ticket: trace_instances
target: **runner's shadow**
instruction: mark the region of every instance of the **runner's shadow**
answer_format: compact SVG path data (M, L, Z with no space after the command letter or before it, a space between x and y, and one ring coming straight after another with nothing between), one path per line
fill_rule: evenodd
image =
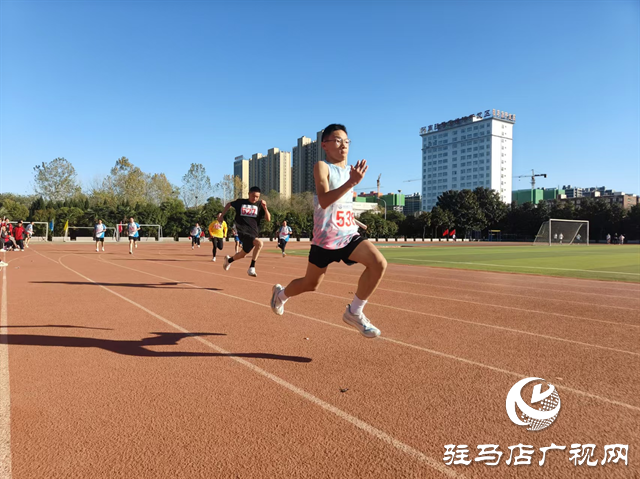
M31 284L56 284L79 285L100 286L123 287L141 288L162 289L195 289L190 287L178 288L171 288L171 287L183 284L188 285L192 283L184 282L167 282L151 284L153 283L118 283L70 281L32 281ZM197 289L204 289L214 291L222 291L218 288L202 288L198 287Z
M146 348L150 346L168 346L177 345L180 340L190 337L213 336L227 336L223 333L182 333L152 332L153 336L136 341L132 340L115 340L81 337L34 335L6 334L8 345L55 347L86 348L96 348L122 355L144 357L235 357L278 360L305 363L311 362L311 358L296 356L279 355L267 353L212 353L177 351L154 351Z
M87 327L83 326L63 325L7 325L6 328L57 328L80 329L85 329L98 330L111 331L114 329L105 328Z

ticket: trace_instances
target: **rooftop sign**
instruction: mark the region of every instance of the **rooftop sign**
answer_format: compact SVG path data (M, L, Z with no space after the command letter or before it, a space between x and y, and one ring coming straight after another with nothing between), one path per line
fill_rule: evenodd
M476 114L472 114L466 117L426 126L420 129L420 135L423 135L432 132L460 126L472 122L476 119L481 120L485 118L489 118L500 119L515 122L516 118L515 114L511 114L504 111L492 109L494 110L486 110L484 112L479 112Z

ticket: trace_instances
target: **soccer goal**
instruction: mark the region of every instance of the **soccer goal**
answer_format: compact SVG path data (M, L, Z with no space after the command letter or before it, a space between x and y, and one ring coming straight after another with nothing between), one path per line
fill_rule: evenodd
M47 241L48 237L49 228L49 224L46 222L33 222L33 228L32 241L36 240ZM26 230L30 222L23 222L23 226ZM14 229L18 223L16 221L9 222L14 225Z
M585 220L576 220L550 219L542 224L533 244L558 244L562 245L571 244L589 244L589 221Z
M153 224L139 224L140 229L138 233L141 241L151 241L153 240L162 241L163 236L162 229L161 225ZM117 229L118 241L120 236L124 236L126 240L127 235L128 223L124 224L121 223L117 225Z
M95 228L90 226L69 226L65 231L63 238L64 242L74 241L78 241L79 238L81 242L82 241L95 241L94 234ZM114 229L116 228L107 226L105 232L104 238L106 239L110 238L115 239Z

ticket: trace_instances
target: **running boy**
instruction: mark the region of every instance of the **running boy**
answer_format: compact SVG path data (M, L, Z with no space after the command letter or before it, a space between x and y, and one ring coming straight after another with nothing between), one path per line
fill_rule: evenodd
M292 229L288 226L286 221L283 221L282 225L278 232L278 246L282 251L282 257L286 257L285 249L288 242L292 233Z
M249 190L249 199L244 199L240 198L227 204L224 209L218 216L218 221L222 222L227 211L233 206L236 211L236 226L239 238L242 244L242 250L232 257L226 255L223 264L224 271L229 270L231 264L235 261L243 258L253 250L253 254L251 264L247 274L256 278L255 264L263 245L262 241L259 238L259 225L260 221L263 217L270 222L271 216L265 201L260 199L261 192L259 187L255 186Z
M191 230L190 235L192 243L192 250L194 249L194 245L197 245L198 248L200 248L200 238L202 233L202 229L199 224L200 223L196 223L194 227Z
M210 224L208 228L210 235L211 240L213 244L213 256L212 261L215 262L216 260L216 254L218 249L221 250L223 249L224 239L227 235L228 229L226 222L224 220L220 223L218 218Z
M34 223L32 220L26 227L26 240L25 244L26 248L29 248L29 244L33 235L34 229Z
M133 217L130 217L130 220L127 226L128 231L129 245L129 253L133 255L133 250L134 244L137 249L136 241L139 241L139 232L140 228L139 224L135 222Z
M371 243L360 236L357 231L357 226L352 209L353 187L362 180L367 170L366 160L359 160L355 166L348 167L348 152L350 144L345 125L331 124L323 131L321 144L326 154L326 161L318 161L314 167L314 177L316 188L314 199L314 223L313 238L305 277L294 280L285 288L278 284L274 285L271 303L271 307L274 313L280 315L284 314L284 305L289 298L307 292L317 290L323 279L329 263L342 261L348 265L359 263L366 267L360 278L353 301L347 306L343 316L343 321L359 330L361 334L368 338L374 338L380 335L380 330L371 324L363 312L365 304L378 285L386 269L387 263L380 251Z
M234 247L235 251L234 254L237 254L240 250L242 244L239 238L237 230L235 224L234 225L232 229L232 234L234 238L234 243L235 243Z
M94 227L94 237L96 245L96 252L99 252L99 244L104 253L104 241L106 229L106 226L103 224L101 219L98 219L98 223Z

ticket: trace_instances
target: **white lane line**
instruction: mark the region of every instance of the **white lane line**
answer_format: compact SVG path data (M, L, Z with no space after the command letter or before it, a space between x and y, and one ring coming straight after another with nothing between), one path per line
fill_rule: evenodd
M396 344L425 352L434 355L480 367L496 372L509 375L521 379L529 376L526 374L520 373L503 369L482 363L434 350L393 339L381 335L377 340L387 341ZM218 291L213 291L209 289L151 273L145 271L124 266L104 260L102 260L104 263L150 276L155 277L172 282L179 282L192 288L231 298L270 309L270 306L237 296L232 295ZM572 392L578 395L601 401L626 408L640 413L640 407L593 394L567 386L556 386L560 389ZM351 333L358 334L355 330L351 328L298 313L291 312L287 312L287 314L300 317L327 325L345 330ZM90 260L95 258L88 257Z
M246 367L252 371L272 381L305 399L369 434L390 445L416 460L436 470L449 477L462 479L466 477L447 467L441 462L404 443L383 431L313 395L298 387L242 358L234 357L231 353L199 336L192 336L193 338L219 353L226 355L230 359ZM144 311L150 315L176 329L187 334L192 334L188 330L148 309L142 305L102 285L67 266L62 262L63 258L70 255L64 255L57 261L42 255L51 261L62 266L75 274Z
M469 262L449 261L425 259L414 259L402 257L394 258L395 259L399 259L403 261L408 261L432 263L457 264L470 265L488 266L504 268L522 268L542 270L568 271L581 272L598 273L618 275L627 275L640 276L640 273L616 272L609 271L591 270L560 268L540 266L509 265L485 263Z
M527 335L555 341L564 342L581 346L601 349L634 356L640 356L640 353L632 351L625 350L589 343L548 335L511 328L476 321L472 321L441 315L397 307L369 301L367 305L385 308L430 317L467 324L478 327L483 327L512 332L510 333ZM272 286L272 283L251 279L240 278L232 276L191 268L170 264L165 265L170 267L187 270L215 276L225 277L225 279L232 279L249 282L253 284L257 283ZM342 299L348 301L350 297L341 296L317 291L310 294L315 294ZM622 323L616 323L604 322L610 324L636 327L640 326L630 325ZM104 260L103 261L117 266L121 266ZM279 273L270 273L273 274L281 274ZM326 280L323 282L331 282Z
M2 296L0 308L0 479L11 479L12 475L11 450L10 393L9 370L9 362L7 328L8 313L7 306L7 267L2 268Z
M441 267L433 267L400 263L390 263L386 273L429 280L436 280L478 284L478 281L461 279L455 276L471 272L475 274L492 277L509 275L511 284L488 282L483 279L481 284L526 289L571 293L586 295L611 297L634 300L638 299L627 296L581 291L573 289L558 289L558 287L566 288L566 281L593 283L588 285L575 285L580 287L596 288L600 291L607 290L619 292L640 292L637 283L604 281L573 277L548 276L545 280L545 284L553 284L554 289L531 286L531 284L541 284L536 279L542 279L540 275L532 275L528 273L517 273L483 270L471 270ZM398 271L410 268L417 268L419 267L428 268L429 276ZM306 257L292 254L287 257L296 260L302 260L306 261ZM433 275L433 272L441 272L446 271L451 274L440 276ZM269 255L265 255L263 259L277 260ZM344 275L357 276L344 273L339 273ZM613 288L607 285L616 285ZM517 281L523 278L527 280Z
M447 286L439 284L420 284L416 282L398 280L390 279L383 277L381 284L390 282L406 284L410 284L414 286L420 286L426 289L433 287L445 289L450 289L467 293L479 293L485 295L494 295L507 296L519 298L527 298L531 300L539 299L539 295L537 296L499 292ZM545 301L558 302L565 304L569 303L574 304L579 304L585 306L593 306L608 309L619 309L629 311L640 312L640 309L611 305L600 303L594 303L582 301L575 301L564 299L558 299L545 297ZM356 279L360 276L337 272L332 272L332 276L344 276ZM297 271L300 275L300 269L278 265L273 265L280 270L286 270ZM376 290L396 291L381 286ZM346 284L343 282L325 280L322 282L328 282ZM408 293L417 295L422 297L423 293ZM637 301L639 298L628 298L628 299ZM446 296L441 299L449 299ZM544 290L548 292L552 290Z

